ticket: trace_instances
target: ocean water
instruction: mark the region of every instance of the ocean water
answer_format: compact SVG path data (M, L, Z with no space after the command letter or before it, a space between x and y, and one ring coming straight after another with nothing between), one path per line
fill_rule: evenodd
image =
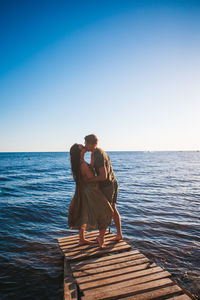
M0 299L63 299L63 258L57 243L57 238L71 234L67 224L67 209L73 195L75 186L71 174L69 160L69 153L0 153L0 282L1 288ZM124 237L130 244L173 275L173 279L181 286L200 298L200 152L108 152L119 183L118 208L122 221L122 228ZM110 229L115 232L113 224Z

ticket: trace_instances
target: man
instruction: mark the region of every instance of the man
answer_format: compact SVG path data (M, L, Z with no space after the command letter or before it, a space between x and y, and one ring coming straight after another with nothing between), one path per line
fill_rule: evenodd
M100 188L112 206L113 210L113 219L116 227L117 233L116 237L113 240L118 241L122 239L121 226L121 221L119 213L116 207L117 196L118 190L118 184L111 163L110 159L106 152L99 148L97 148L98 139L97 138L94 134L91 134L85 137L85 147L87 151L91 151L91 163L94 168L97 175L93 178L89 179L88 182L99 182L99 184Z

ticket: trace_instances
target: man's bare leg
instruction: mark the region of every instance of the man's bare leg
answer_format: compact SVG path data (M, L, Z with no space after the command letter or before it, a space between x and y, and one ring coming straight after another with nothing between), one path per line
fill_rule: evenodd
M113 218L117 232L117 234L115 238L112 240L117 241L118 241L122 239L121 224L121 219L115 203L112 203L112 207L114 212L113 213Z
M105 244L104 243L104 237L107 227L103 229L100 229L99 232L99 236L97 236L96 241L97 239L97 243L98 243L100 248L104 248Z
M80 229L79 232L79 245L92 244L93 242L86 239L85 238L84 233L84 229Z

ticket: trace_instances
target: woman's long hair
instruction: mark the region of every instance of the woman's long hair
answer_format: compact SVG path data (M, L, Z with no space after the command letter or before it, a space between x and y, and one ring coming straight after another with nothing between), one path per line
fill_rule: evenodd
M79 183L80 177L80 156L81 150L79 148L78 144L74 144L70 149L70 158L72 174L74 179L76 183Z

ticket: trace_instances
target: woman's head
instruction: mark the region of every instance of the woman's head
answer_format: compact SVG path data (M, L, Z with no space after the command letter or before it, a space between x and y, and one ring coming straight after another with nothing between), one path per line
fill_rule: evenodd
M74 144L70 149L70 158L71 166L73 177L76 182L79 180L80 176L80 157L83 146L79 144Z

